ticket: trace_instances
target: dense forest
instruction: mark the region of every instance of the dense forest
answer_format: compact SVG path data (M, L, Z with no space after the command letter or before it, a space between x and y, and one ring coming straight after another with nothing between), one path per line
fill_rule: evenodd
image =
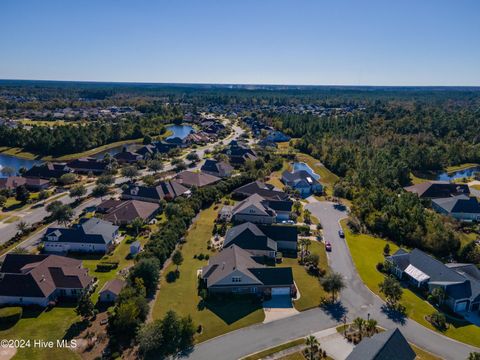
M424 204L414 195L403 191L402 187L410 184L410 175L412 171L424 172L442 169L447 166L469 162L480 162L480 139L478 131L480 124L480 94L473 96L465 94L464 98L453 101L443 93L427 101L399 99L384 101L375 101L364 111L343 116L318 117L307 115L291 115L277 116L270 114L265 115L265 119L295 137L301 138L295 143L299 149L316 157L342 178L335 186L334 194L353 200L352 212L359 222L357 226L373 233L390 238L398 243L428 250L439 256L456 256L460 246L454 223L444 217L425 209Z

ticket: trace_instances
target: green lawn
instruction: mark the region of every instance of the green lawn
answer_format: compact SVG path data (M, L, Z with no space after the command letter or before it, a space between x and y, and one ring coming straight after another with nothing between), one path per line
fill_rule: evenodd
M306 340L305 338L301 338L270 348L245 357L240 360L258 360L277 353L278 352L291 348L296 346L305 344Z
M289 355L287 355L278 359L279 360L305 360L305 358L302 353L302 352L298 351L300 352L296 352Z
M187 234L186 241L181 250L184 258L183 264L179 267L180 277L174 283L168 283L165 278L166 273L176 269L173 264L167 267L160 282L160 290L153 309L153 319L162 318L168 310L173 310L182 315L190 315L197 326L202 324L203 332L196 337L196 341L200 342L236 329L264 321L264 312L260 305L243 299L214 302L205 307L201 306L201 299L197 293L197 270L206 265L208 261L195 259L192 257L201 253L214 255L206 246L211 237L213 228L213 222L217 215L218 208L212 207L201 212Z
M450 173L453 172L464 170L474 167L478 166L480 164L474 163L466 163L462 164L453 166L449 166L446 168L446 172Z
M387 241L379 238L364 234L353 234L346 225L346 220L342 220L342 225L352 257L358 272L364 283L375 293L383 298L383 296L379 291L379 285L383 280L383 275L376 270L376 263L384 261L383 253L383 249ZM403 297L401 303L406 307L407 311L408 317L416 321L429 329L436 330L424 317L436 311L429 303L425 301L408 289L404 289ZM476 346L480 346L480 327L468 323L464 321L461 322L457 321L450 324L448 329L443 334L456 340ZM398 248L394 243L390 242L391 253L395 252Z
M14 359L23 359L27 360L34 359L57 360L72 359L80 359L79 355L65 348L41 349L33 347L33 340L55 341L63 339L71 325L77 322L79 319L75 313L73 305L70 307L56 307L49 311L39 312L24 310L22 319L11 328L0 332L0 339L18 339L31 340L31 348L19 349ZM71 331L69 334L76 333Z
M295 308L300 311L320 306L320 299L329 295L324 290L317 277L308 274L304 267L298 264L297 258L288 258L284 257L281 266L284 267L292 267L294 279L300 293L300 299L294 301ZM328 268L328 264L324 244L319 242L312 241L312 245L308 249L313 253L320 255L320 263L319 267L326 269Z

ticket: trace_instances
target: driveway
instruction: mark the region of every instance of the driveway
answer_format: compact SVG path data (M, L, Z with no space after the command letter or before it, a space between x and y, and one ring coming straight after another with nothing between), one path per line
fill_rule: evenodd
M265 315L264 323L266 323L281 319L295 315L299 313L294 307L291 299L289 295L282 295L278 296L274 296L269 300L263 302L263 307Z
M342 273L347 283L347 288L341 293L341 305L326 310L318 308L308 310L286 318L237 330L199 344L187 356L192 359L207 360L212 359L233 360L280 344L301 337L334 327L341 323L344 315L351 321L358 316L366 318L368 313L383 327L389 329L399 327L409 341L426 350L439 355L446 359L466 359L471 351L480 352L480 349L455 341L428 329L413 321L408 319L402 324L390 320L382 311L383 301L375 295L363 284L356 271L345 241L338 236L339 220L347 216L346 212L334 207L333 203L322 201L305 206L322 222L325 239L332 243L333 250L328 255L330 265L334 271Z

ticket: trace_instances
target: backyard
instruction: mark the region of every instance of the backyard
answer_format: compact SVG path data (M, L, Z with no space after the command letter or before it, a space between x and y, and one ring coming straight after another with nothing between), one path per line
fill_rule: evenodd
M383 275L376 268L376 264L384 261L383 249L387 242L386 240L366 234L353 234L346 224L346 220L342 220L342 225L352 258L359 274L365 284L376 294L383 298L385 297L379 292L379 285L383 280ZM434 307L410 290L405 287L401 302L406 308L407 316L424 326L433 330L435 329L424 317L436 311ZM448 329L441 333L459 341L467 343L476 346L480 346L480 328L465 321L459 321L451 318L446 318L451 321ZM392 254L398 249L397 245L388 241ZM364 255L368 252L368 256Z
M184 260L179 267L180 277L174 282L167 282L165 275L174 270L176 265L170 264L165 270L160 282L160 290L153 309L153 318L158 319L164 316L166 312L172 309L182 315L190 315L196 326L202 325L203 329L202 333L197 335L196 341L200 342L236 329L264 321L264 313L260 302L243 299L230 298L225 301L208 301L205 306L197 293L197 270L206 265L208 261L195 259L194 255L214 255L213 251L207 250L207 244L212 235L213 225L220 205L211 207L201 212L189 230L181 250Z

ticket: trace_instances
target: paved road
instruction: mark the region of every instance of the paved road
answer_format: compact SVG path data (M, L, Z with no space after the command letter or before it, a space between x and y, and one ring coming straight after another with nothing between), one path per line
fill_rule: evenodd
M381 310L383 303L381 299L369 291L358 276L345 241L338 236L339 225L338 221L346 216L345 212L335 209L332 203L326 202L316 202L305 206L322 222L325 239L332 243L333 251L329 255L329 262L332 269L343 274L347 283L347 288L342 292L341 300L348 322L359 316L366 318L368 313L378 321L380 325L386 328L400 327L407 339L420 347L437 354L446 359L466 359L470 351L480 351L472 347L455 341L427 329L415 322L407 319L403 325L392 321ZM319 308L303 312L288 318L264 324L256 325L229 333L200 344L187 356L191 359L200 360L220 359L233 360L264 349L275 346L284 342L335 326L341 321L343 314L341 307L329 313Z

